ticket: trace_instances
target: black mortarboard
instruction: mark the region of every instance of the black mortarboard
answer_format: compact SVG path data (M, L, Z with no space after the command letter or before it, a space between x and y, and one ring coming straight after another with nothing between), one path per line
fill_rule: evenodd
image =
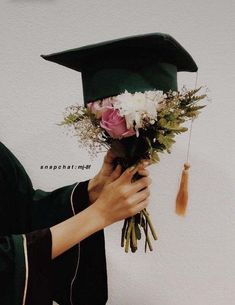
M45 59L75 70L81 72L82 77L84 100L85 105L89 102L108 97L114 96L122 93L126 90L132 93L137 92L143 92L147 90L162 90L166 92L170 90L177 90L177 72L182 71L195 72L199 69L191 56L174 38L167 34L161 33L147 33L149 34L131 36L102 42L46 55L40 55Z

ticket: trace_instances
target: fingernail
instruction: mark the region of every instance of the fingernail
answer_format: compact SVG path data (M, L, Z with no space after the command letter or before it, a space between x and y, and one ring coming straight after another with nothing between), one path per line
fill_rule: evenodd
M149 165L149 161L144 161L143 164L144 166L148 166Z
M129 169L130 172L134 170L135 168L135 166L131 166Z

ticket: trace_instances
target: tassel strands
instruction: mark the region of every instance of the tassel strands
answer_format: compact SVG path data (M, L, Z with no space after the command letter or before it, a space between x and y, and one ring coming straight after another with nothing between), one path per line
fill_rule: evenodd
M190 164L188 161L189 159L189 153L191 138L192 131L192 127L193 119L191 119L191 123L190 130L188 145L187 156L187 160L184 164L184 169L182 170L180 186L179 185L179 190L176 197L176 201L175 210L176 214L180 216L184 216L186 212L186 210L188 203L189 191L188 193L189 181L189 169L191 165Z
M182 172L180 186L177 196L176 201L176 213L180 216L184 216L186 211L186 209L188 202L188 189L189 171L190 165L189 163L185 163L184 166L184 168Z

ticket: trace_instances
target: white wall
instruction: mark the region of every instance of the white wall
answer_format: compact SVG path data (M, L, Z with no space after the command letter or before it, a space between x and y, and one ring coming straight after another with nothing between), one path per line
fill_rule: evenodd
M51 0L3 0L0 5L0 39L1 43L0 70L1 83L0 102L0 138L16 155L23 163L35 186L47 190L91 177L97 172L102 160L102 156L92 163L85 152L78 149L76 141L55 124L61 120L65 106L82 101L82 91L80 75L74 71L43 60L39 55L44 54L129 35L151 32L166 32L176 38L193 56L199 67L198 85L206 84L209 88L212 101L194 124L191 150L190 191L190 201L187 217L182 219L174 215L174 202L181 170L186 154L187 134L180 135L171 155L162 155L160 164L150 168L153 179L150 210L160 238L154 245L154 253L143 254L143 248L135 254L125 254L119 245L122 221L106 229L106 245L109 281L109 305L230 305L235 303L235 240L234 173L235 159L234 122L235 113L234 58L235 37L234 4L233 0L217 1L199 0L165 1L147 0L143 1L81 0L73 1ZM44 163L91 163L91 169L82 171L41 171L38 166ZM180 84L194 85L195 73L180 73Z

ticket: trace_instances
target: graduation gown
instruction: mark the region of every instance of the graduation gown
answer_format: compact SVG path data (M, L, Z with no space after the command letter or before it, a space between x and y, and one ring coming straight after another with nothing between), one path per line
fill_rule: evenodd
M0 142L0 284L0 305L51 305L54 299L60 305L105 305L108 298L104 230L96 232L63 254L52 260L51 257L52 241L50 227L71 217L89 206L89 200L87 188L89 180L79 182L59 188L49 192L33 188L31 180L20 162L6 146Z

